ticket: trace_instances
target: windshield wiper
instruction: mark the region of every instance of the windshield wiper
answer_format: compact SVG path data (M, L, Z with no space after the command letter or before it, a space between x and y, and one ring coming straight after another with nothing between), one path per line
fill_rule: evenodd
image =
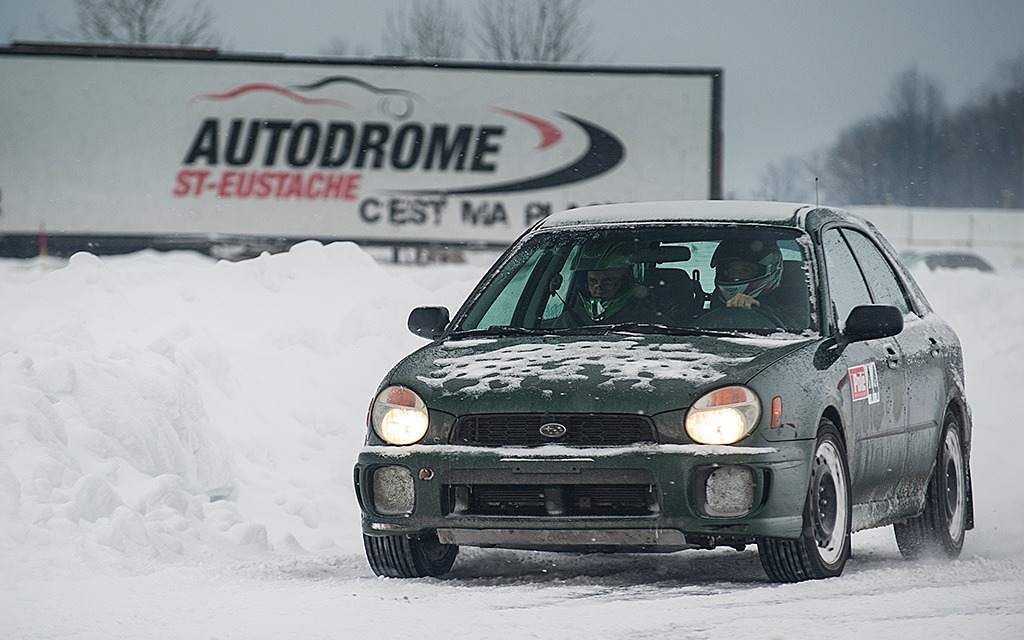
M656 335L732 337L742 337L747 334L741 331L690 327L678 327L652 323L630 322L588 325L574 327L541 329L506 326L494 326L486 328L454 331L449 335L449 339L460 339L476 337L579 335L605 335L611 333L632 333Z
M460 338L490 336L511 336L524 335L533 336L552 335L553 331L542 329L531 329L519 327L505 326L493 326L483 329L474 329L454 331L449 336L449 338Z
M608 325L598 325L594 328L600 328L607 332L628 332L650 334L664 334L678 336L699 336L734 337L742 335L739 331L691 327L678 327L659 324L632 322L625 322Z

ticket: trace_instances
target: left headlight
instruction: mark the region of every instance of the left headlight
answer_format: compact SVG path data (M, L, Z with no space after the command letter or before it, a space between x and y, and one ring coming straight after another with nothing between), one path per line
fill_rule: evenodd
M726 445L735 443L751 432L757 424L761 411L760 402L752 390L743 386L729 386L709 392L694 402L686 416L685 427L687 434L696 442L703 444Z
M419 441L427 432L429 420L426 406L422 399L413 391L403 386L389 386L381 391L375 398L371 412L371 424L377 434L385 441L393 445L408 445Z

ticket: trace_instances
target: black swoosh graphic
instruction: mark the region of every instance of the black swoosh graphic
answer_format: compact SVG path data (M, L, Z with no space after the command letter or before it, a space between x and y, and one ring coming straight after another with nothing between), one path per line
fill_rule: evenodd
M585 131L590 141L588 149L571 164L548 173L518 181L451 190L398 190L388 192L398 194L447 195L480 195L529 191L568 185L596 177L612 169L620 163L626 155L624 145L610 132L590 122L562 113L558 114L579 125Z
M419 95L411 91L396 89L388 89L375 86L358 78L350 76L328 76L308 85L292 85L291 88L298 90L309 91L318 89L328 85L337 83L350 84L357 86L369 92L381 95L400 95L406 97L418 99L423 99Z

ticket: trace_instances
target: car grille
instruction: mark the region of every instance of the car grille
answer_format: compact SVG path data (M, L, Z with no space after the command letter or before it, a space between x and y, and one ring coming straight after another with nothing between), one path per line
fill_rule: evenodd
M604 516L641 516L652 515L658 512L657 492L652 485L597 485L454 485L449 487L448 515L509 516L547 516L562 517L583 516L587 517Z
M633 414L480 414L464 416L457 420L451 433L450 442L454 444L482 446L538 446L550 444L562 444L572 446L617 446L657 441L656 431L650 418ZM565 426L564 435L555 437L542 435L541 426L553 424Z

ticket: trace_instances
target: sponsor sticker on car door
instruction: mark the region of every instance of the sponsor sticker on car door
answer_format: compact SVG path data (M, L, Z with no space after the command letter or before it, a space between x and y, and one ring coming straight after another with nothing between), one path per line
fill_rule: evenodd
M852 367L848 369L852 399L855 402L867 399L869 404L874 404L880 402L880 387L875 362L871 362L864 364Z

